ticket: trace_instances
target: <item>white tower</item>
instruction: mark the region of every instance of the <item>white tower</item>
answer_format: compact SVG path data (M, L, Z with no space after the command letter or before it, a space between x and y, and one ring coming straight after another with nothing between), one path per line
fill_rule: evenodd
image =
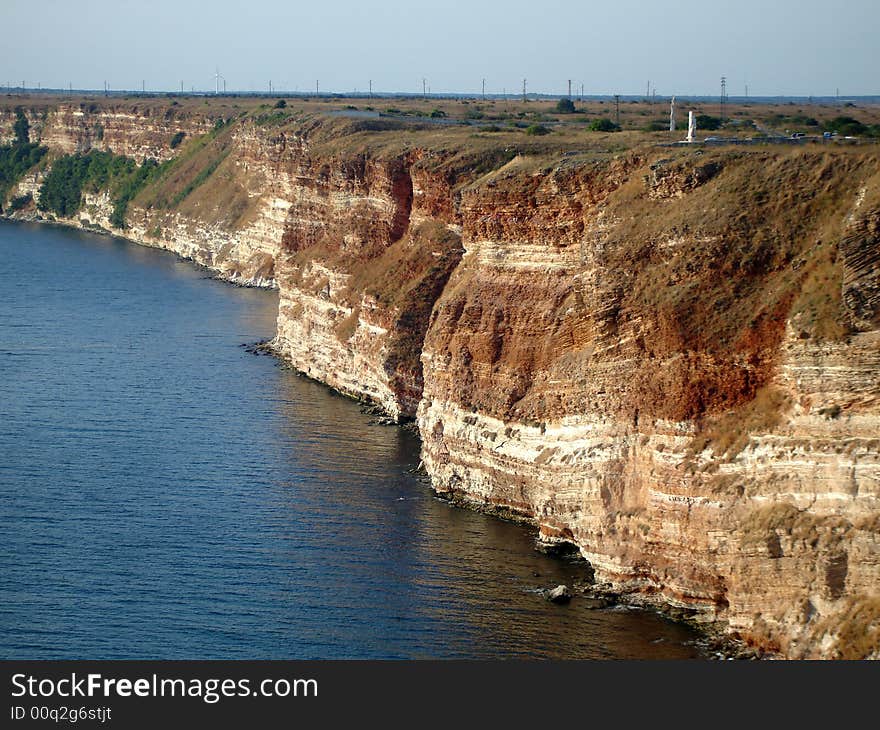
M692 144L695 140L696 128L696 117L694 111L690 111L689 114L688 131L687 142Z
M675 103L675 97L673 96L671 100L670 115L670 124L669 131L672 132L676 131Z

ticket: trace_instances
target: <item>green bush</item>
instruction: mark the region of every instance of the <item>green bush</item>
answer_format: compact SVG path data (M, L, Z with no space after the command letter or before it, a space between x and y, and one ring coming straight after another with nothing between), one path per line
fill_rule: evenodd
M526 132L527 135L546 135L551 131L546 127L539 124L535 124L527 127Z
M592 121L588 127L589 131L604 132L612 132L619 131L619 127L608 118L601 118Z
M282 109L287 107L287 103L285 99L280 99L275 103L274 107L278 109Z
M844 136L857 136L864 135L869 131L868 127L859 121L849 116L838 116L825 125L825 131L835 132Z
M9 209L13 212L20 210L28 206L33 200L33 196L29 193L24 195L15 197L10 201Z
M665 131L669 131L669 121L664 119L656 119L648 122L643 128L643 130L648 132Z
M109 190L115 206L109 220L116 228L125 228L125 216L128 204L145 185L160 174L164 167L151 159L146 159L139 167L133 159L108 152L93 151L85 155L69 155L61 157L53 164L41 187L38 208L43 211L51 211L63 217L70 217L78 211L81 205L83 191L97 192L104 189Z
M17 107L15 111L16 115L16 119L14 126L15 141L19 144L25 144L29 143L29 123L21 107Z
M181 144L186 134L182 131L178 131L172 138L170 142L170 148L173 149L177 148Z
M444 118L447 116L445 112L439 109L434 108L430 113L430 118Z
M555 109L557 113L562 113L566 114L571 113L575 113L576 109L574 104L571 99L567 98L561 98L557 103Z
M11 145L0 147L0 204L4 200L9 191L27 171L34 167L43 157L48 152L47 148L31 143L17 142Z
M696 116L696 124L698 129L712 131L717 130L721 127L722 121L720 118L702 114Z

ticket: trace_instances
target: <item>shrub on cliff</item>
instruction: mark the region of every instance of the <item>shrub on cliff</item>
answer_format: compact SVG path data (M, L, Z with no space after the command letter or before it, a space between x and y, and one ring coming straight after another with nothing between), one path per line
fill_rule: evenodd
M24 195L15 197L10 201L9 210L13 212L23 209L33 202L32 194L28 193Z
M29 123L21 107L17 107L15 111L16 115L16 120L14 124L14 129L15 139L17 144L25 144L29 143Z
M9 191L27 171L34 167L43 157L48 149L37 144L26 142L17 142L11 145L0 147L0 206L5 199Z
M127 205L148 182L158 176L166 167L148 158L139 167L133 159L108 152L93 151L85 155L69 155L59 158L46 176L40 191L39 210L51 211L63 217L70 217L80 209L83 191L96 192L107 189L115 205L109 221L116 227L124 228Z

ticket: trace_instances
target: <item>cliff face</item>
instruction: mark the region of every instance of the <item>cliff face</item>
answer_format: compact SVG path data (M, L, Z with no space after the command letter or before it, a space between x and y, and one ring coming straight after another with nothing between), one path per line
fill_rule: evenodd
M613 590L692 609L700 620L715 621L752 643L791 656L852 656L878 649L880 565L880 459L880 334L877 317L877 216L880 194L877 159L843 155L750 153L695 157L649 163L635 155L606 166L565 167L530 175L512 165L461 197L465 255L434 310L424 349L425 388L418 417L426 466L438 491L534 518L545 541L574 543Z
M190 137L197 137L211 130L213 124L206 116L180 113L172 107L161 110L119 102L111 106L92 102L60 104L35 108L25 105L23 108L30 125L31 142L39 142L54 151L64 154L87 152L92 149L108 150L140 160L149 156L160 161L173 157L175 152L170 145L175 134L181 132ZM7 143L14 138L13 128L15 116L13 108L0 109L0 143Z
M430 180L420 168L419 153L378 161L361 155L341 160L314 160L304 153L294 215L290 217L283 241L282 280L276 348L301 371L347 394L376 401L395 420L414 416L422 391L421 347L432 307L461 256L460 236L449 207L436 206L435 186L445 187L442 180Z
M679 150L645 147L621 154L595 148L569 155L545 142L490 143L480 137L344 124L310 116L277 124L255 116L224 126L182 115L190 141L172 152L168 141L176 128L161 113L128 122L123 109L103 110L101 143L119 153L176 159L171 171L131 201L124 235L145 244L169 248L244 284L278 285L281 294L275 349L299 370L348 394L375 402L397 421L414 417L423 438L423 463L437 492L464 503L535 522L544 543L574 545L592 564L601 587L634 600L671 606L761 648L792 657L880 657L880 160L871 150L834 148ZM86 149L97 120L72 108L30 118L54 152ZM77 221L109 227L110 196L89 194ZM20 183L19 190L36 191L39 174Z
M100 150L130 157L139 162L146 158L162 161L180 158L171 175L147 194L144 206L137 199L129 206L126 229L115 228L109 220L114 206L108 192L86 193L79 214L62 222L72 226L99 227L144 245L167 249L216 271L219 276L239 284L276 287L274 268L289 204L283 184L275 184L274 175L277 158L274 140L258 133L253 123L231 126L215 133L216 118L175 109L131 106L119 102L100 104L85 102L37 109L26 108L31 140L48 147L51 157ZM11 197L30 194L37 201L45 170L40 169L27 174L14 189ZM13 140L14 110L0 110L0 142ZM212 173L196 192L177 200L177 196L209 166ZM171 146L176 135L180 137L180 145ZM33 216L27 211L15 217Z

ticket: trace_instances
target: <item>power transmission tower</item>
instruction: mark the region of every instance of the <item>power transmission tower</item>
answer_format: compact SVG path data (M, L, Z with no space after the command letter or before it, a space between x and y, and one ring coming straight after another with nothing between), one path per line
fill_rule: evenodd
M372 80L370 79L368 83L369 91L369 98L372 98Z
M426 80L423 76L422 83L423 81L423 99L426 98Z
M568 98L571 99L571 79L569 79L568 82Z
M525 78L523 79L522 92L523 102L526 102L526 80Z
M720 110L720 116L722 124L724 123L725 119L725 104L727 96L726 87L727 80L725 76L721 76L721 87Z
M621 95L617 94L614 96L616 108L616 124L619 129L620 127L620 96Z
M486 80L484 77L482 80L482 100L485 101L485 86Z

